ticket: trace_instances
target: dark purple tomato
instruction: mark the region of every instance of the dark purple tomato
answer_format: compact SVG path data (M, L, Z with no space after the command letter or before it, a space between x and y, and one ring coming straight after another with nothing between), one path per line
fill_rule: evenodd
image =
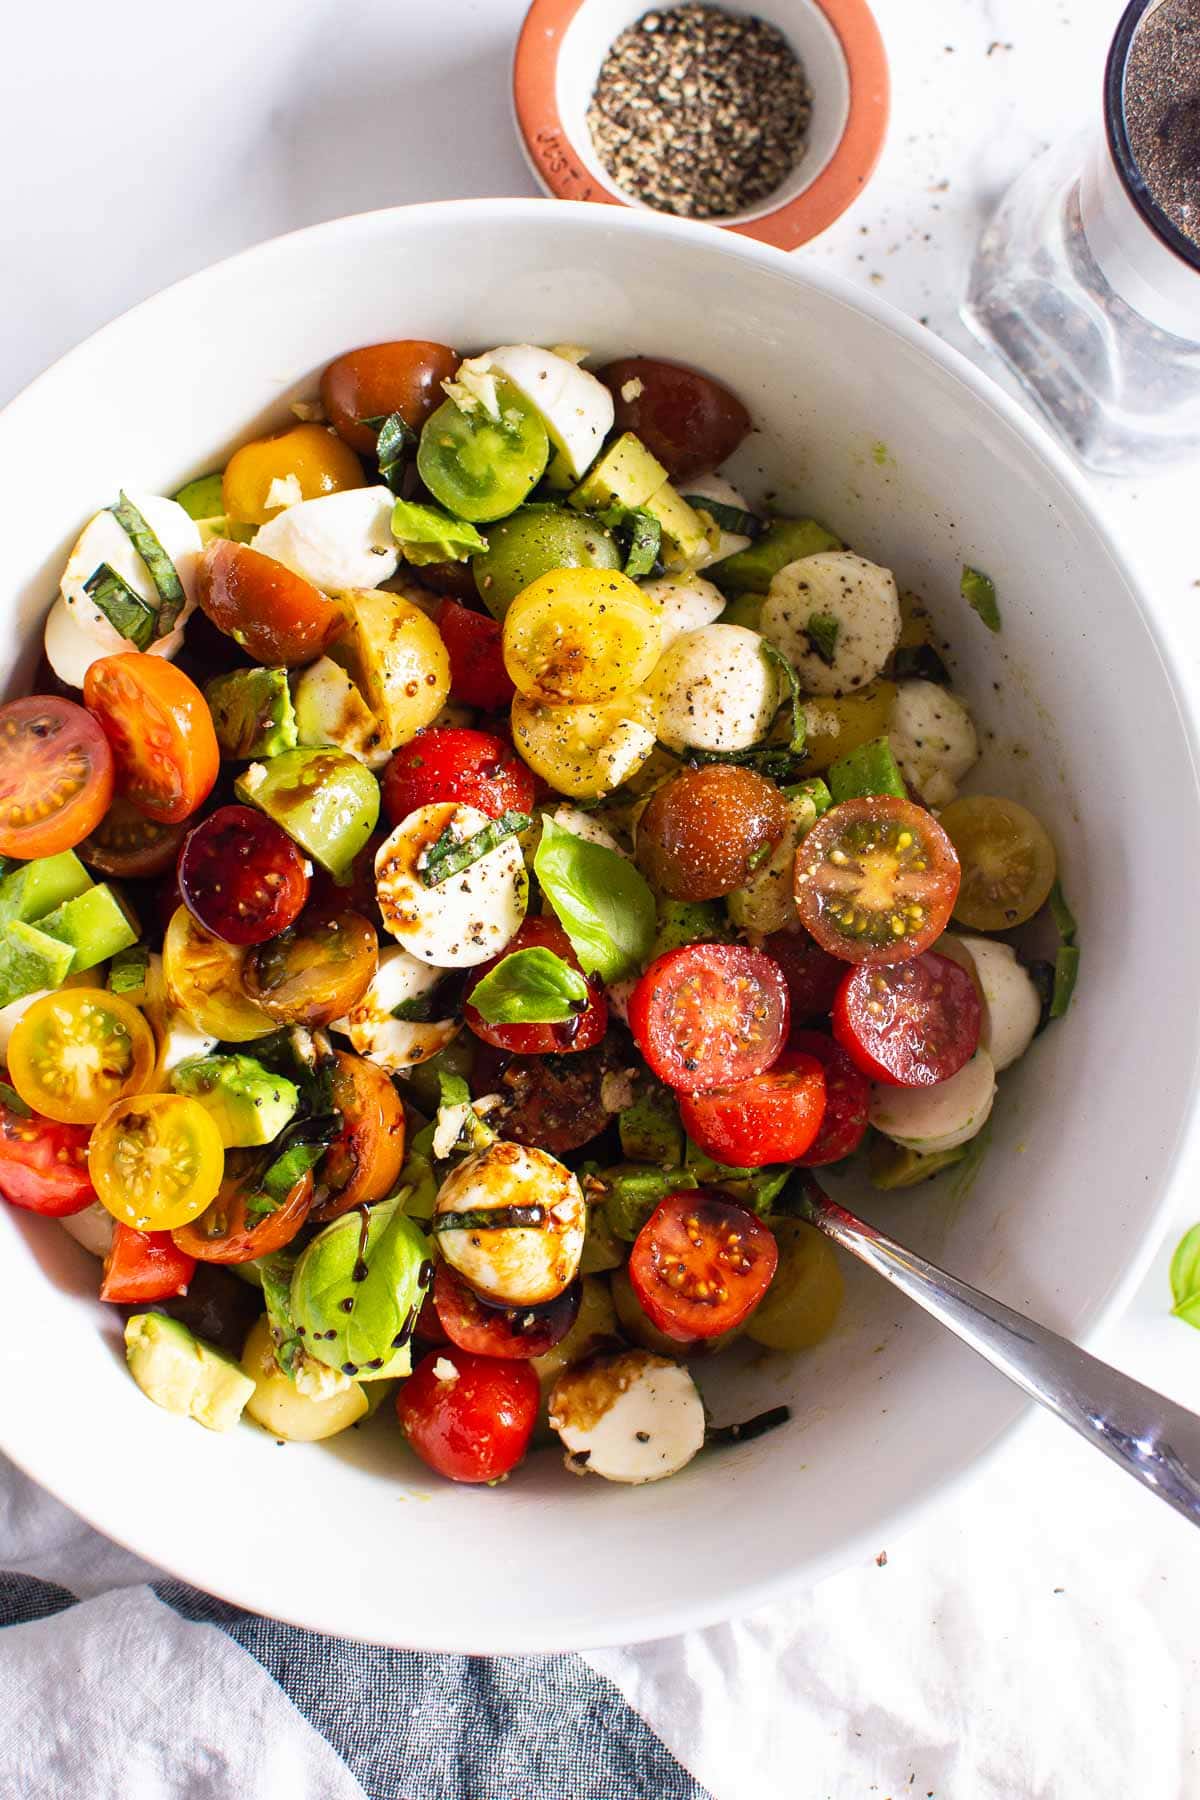
M178 872L181 897L200 925L217 937L236 945L260 944L279 935L295 921L308 899L309 879L301 853L288 835L265 815L245 806L231 805L218 809L188 834L180 854Z

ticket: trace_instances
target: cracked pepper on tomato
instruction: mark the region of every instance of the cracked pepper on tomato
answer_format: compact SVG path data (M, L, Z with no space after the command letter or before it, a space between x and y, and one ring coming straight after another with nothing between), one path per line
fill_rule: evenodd
M818 521L754 505L721 469L754 423L739 397L703 373L642 355L590 370L583 352L510 343L475 356L420 337L356 348L328 366L315 399L168 498L135 488L110 498L79 532L46 623L38 691L0 707L0 1196L56 1219L101 1263L100 1300L125 1310L128 1367L151 1401L219 1430L245 1417L283 1441L329 1438L394 1396L390 1418L428 1468L456 1482L491 1483L516 1469L540 1430L558 1434L570 1470L630 1484L666 1477L714 1440L697 1383L703 1360L738 1339L798 1354L832 1329L843 1289L833 1248L795 1214L809 1170L863 1167L877 1187L909 1186L964 1158L989 1119L997 1078L1068 1003L1080 954L1046 830L1016 799L958 790L979 752L922 603ZM1060 939L1054 965L1031 963L1010 936L1047 908Z

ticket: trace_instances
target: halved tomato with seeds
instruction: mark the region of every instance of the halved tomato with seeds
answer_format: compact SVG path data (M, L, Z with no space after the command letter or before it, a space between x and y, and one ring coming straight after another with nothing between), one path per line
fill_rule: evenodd
M179 823L194 813L210 792L219 773L220 757L211 714L202 693L185 673L164 658L134 651L98 659L87 671L83 692L87 710L97 719L112 749L119 791L146 815L167 825Z
M789 1018L788 989L781 969L768 955L739 945L700 943L669 951L655 960L640 979L629 1001L628 1018L636 1043L654 1073L670 1086L690 1092L726 1085L761 1073L773 1063L786 1041Z
M886 795L851 799L831 809L803 839L796 856L794 887L799 918L823 949L846 962L895 964L923 953L946 928L959 891L960 867L952 842L933 816L908 800Z
M861 966L847 973L833 1010L834 1035L861 1071L874 1081L909 1087L927 1087L949 1079L968 1063L978 1047L982 1014L979 992L971 974L956 961L933 951L904 962L884 967Z
M87 711L70 700L37 694L0 706L0 855L29 859L51 856L73 848L96 827L110 804L114 783L113 755L104 733Z
M644 1312L657 1329L681 1341L715 1337L733 1329L748 1316L770 1285L779 1259L774 1235L753 1214L703 1189L669 1194L651 1215L635 1241L629 1263L629 1278Z

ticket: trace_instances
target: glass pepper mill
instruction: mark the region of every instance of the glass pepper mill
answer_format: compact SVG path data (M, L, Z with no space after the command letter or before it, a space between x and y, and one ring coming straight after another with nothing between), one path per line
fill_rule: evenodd
M1001 356L1086 465L1104 473L1139 474L1200 457L1200 0L1131 0L1109 52L1104 85L1103 128L1053 147L1032 163L1011 188L981 238L972 267L962 316L977 337Z

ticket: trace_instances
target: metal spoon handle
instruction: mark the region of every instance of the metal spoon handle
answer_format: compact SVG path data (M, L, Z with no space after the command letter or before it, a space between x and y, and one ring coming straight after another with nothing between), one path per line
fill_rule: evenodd
M1191 1521L1200 1525L1200 1417L1078 1348L1073 1343L932 1264L842 1208L810 1182L795 1196L801 1216L887 1279L1027 1393Z

